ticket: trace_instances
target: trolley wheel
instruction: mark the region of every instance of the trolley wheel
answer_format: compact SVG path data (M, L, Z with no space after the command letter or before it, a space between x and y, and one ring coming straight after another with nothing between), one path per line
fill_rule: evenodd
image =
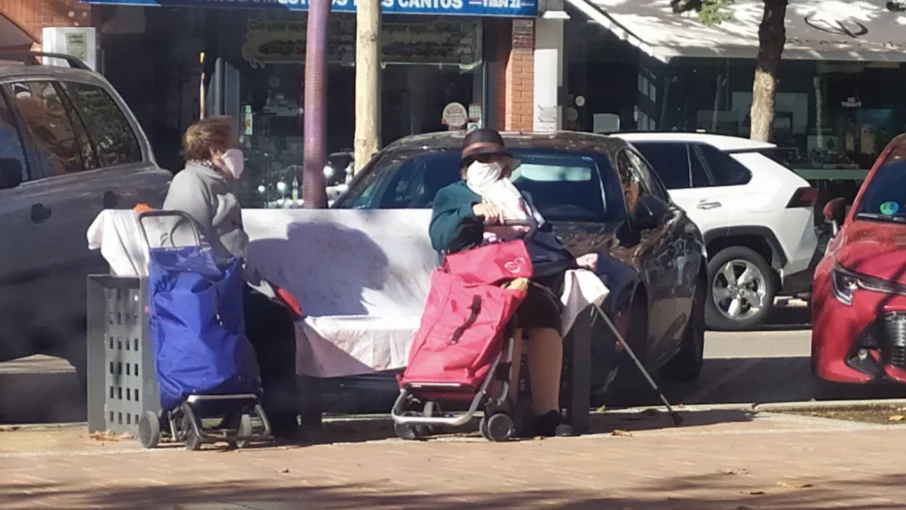
M480 427L483 437L490 441L499 442L503 442L507 441L513 436L515 429L513 420L509 415L502 413L496 413L487 418L483 418Z
M424 432L423 427L417 425L394 423L393 428L396 435L403 440L418 440L423 438ZM403 413L403 416L416 416L417 414L411 411Z
M186 430L184 442L186 450L193 451L200 450L203 443L202 439L196 434L194 429L190 427L188 430Z
M161 436L160 418L155 412L147 411L140 418L138 430L140 443L143 448L150 449L155 448L159 443Z
M443 412L438 402L429 401L424 406L422 414L425 417L439 417L443 416ZM433 425L422 425L416 427L418 435L422 437L435 434L439 432L439 426Z
M202 438L198 435L196 431L201 428L201 423L196 423L196 419L194 411L189 403L183 403L182 406L183 414L182 425L184 436L184 440L185 448L190 451L196 451L200 449L203 443Z
M240 415L235 415L239 419L233 418L230 421L229 428L236 431L236 435L241 436L249 436L254 432L250 415L246 414L242 414ZM246 448L249 444L249 440L235 440L233 441L229 441L230 448Z

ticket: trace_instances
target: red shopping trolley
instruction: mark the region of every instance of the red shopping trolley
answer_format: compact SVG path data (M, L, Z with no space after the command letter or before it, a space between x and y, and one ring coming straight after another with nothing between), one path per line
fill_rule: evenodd
M514 411L508 397L514 347L514 313L525 297L532 271L532 263L522 240L492 244L446 257L443 266L432 274L430 290L420 325L413 339L407 368L399 379L401 391L391 412L396 434L403 439L417 439L429 434L438 425L457 427L470 422L480 408L485 412L480 427L483 437L493 441L506 441L515 433ZM439 409L439 402L470 403L464 413L442 414Z

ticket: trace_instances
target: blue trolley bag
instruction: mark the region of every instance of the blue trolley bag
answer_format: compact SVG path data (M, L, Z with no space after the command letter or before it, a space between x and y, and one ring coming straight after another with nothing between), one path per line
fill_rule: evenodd
M236 257L226 261L217 260L209 248L203 247L195 230L196 246L164 248L149 248L148 273L149 330L154 350L162 410L171 411L190 395L260 394L260 378L254 351L245 334L243 300L245 288L242 260ZM161 211L143 214L140 220L148 216L176 216L195 229L193 220L179 212Z

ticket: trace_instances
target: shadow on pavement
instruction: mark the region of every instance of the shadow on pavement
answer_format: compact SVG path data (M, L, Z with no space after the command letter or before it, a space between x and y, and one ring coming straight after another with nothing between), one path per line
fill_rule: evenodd
M764 324L758 327L757 330L765 331L798 330L810 330L811 312L810 306L783 306L781 307L776 307L768 317Z
M181 485L80 490L57 484L6 484L0 488L0 498L14 508L35 508L40 501L52 493L54 501L65 502L67 508L148 509L171 508L181 510L260 510L380 508L417 508L425 510L450 510L478 504L480 508L513 509L557 508L567 510L703 510L806 509L839 507L854 510L885 510L899 507L890 500L867 497L873 492L902 486L906 479L902 475L849 480L791 479L786 483L772 483L750 477L743 473L723 473L652 480L634 487L624 481L618 496L602 496L601 492L584 489L526 489L523 484L501 486L499 490L470 491L469 482L458 488L456 483L448 483L443 492L431 491L437 487L405 487L406 483L390 477L343 485L322 485L306 481L308 486L287 487L264 481L228 482L200 485L187 484ZM557 484L553 481L542 485Z
M591 415L589 434L607 434L617 430L629 432L671 428L675 426L667 412L655 407L651 407L641 411L612 411L605 413L596 412ZM320 440L327 443L353 443L383 440L396 437L391 421L384 416L363 420L324 423ZM686 429L724 423L745 422L753 419L754 412L731 410L717 410L686 412L681 408L677 408L684 420L681 426ZM478 419L457 429L444 429L427 440L452 437L469 438L484 442L478 431Z

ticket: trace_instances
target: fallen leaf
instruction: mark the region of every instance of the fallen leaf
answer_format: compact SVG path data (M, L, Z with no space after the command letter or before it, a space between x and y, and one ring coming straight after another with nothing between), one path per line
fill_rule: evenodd
M899 422L904 420L904 415L893 415L888 417L889 421L895 422Z
M618 429L614 429L611 434L612 436L625 437L632 437L632 433L624 430Z
M603 406L603 405L599 407L593 412L600 414L605 413L606 411L606 406Z
M748 474L747 470L743 468L731 468L729 469L723 469L719 470L719 473L727 475L743 475Z
M111 431L105 431L101 432L96 432L89 434L89 438L102 442L106 441L113 442L120 441L126 439L130 439L131 435L127 433L116 435Z
M814 487L814 483L793 480L789 481L780 480L777 485L784 488L795 489L805 489Z
M755 491L747 491L746 494L755 496L764 495L767 493L764 491L757 490Z
M279 473L285 474L290 472L291 471L287 468L286 468L279 470Z

